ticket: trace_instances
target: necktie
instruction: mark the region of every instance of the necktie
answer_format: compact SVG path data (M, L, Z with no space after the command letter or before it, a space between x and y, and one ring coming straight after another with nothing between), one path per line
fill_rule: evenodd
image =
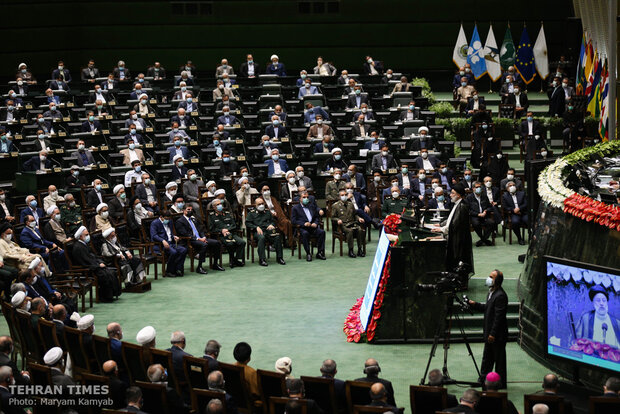
M187 218L187 220L189 223L193 231L194 237L196 238L200 238L199 234L193 222L190 218Z

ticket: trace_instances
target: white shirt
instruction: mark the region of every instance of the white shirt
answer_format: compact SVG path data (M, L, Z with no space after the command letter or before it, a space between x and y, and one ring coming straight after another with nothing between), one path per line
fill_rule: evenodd
M516 193L512 194L511 195L512 199L515 207L518 207L518 203Z
M142 173L139 173L132 169L132 170L126 172L125 177L124 183L125 187L131 187L132 180L133 180L137 183L141 183L142 181Z
M307 207L302 207L307 218L308 222L312 223L312 215L310 211Z
M457 200L452 209L444 226L440 227L442 233L447 236L448 234L449 226L453 217L454 214L457 209L458 206L462 200L463 199L458 199L460 200Z
M521 107L520 100L520 94L514 94L515 98L515 106L517 107Z
M322 126L319 125L317 129L318 133L318 138L323 138L323 130Z
M254 68L254 64L252 63L253 64L248 64L248 74L249 76L253 76L255 72Z
M163 226L167 235L168 240L170 240L172 241L173 239L171 231L168 225L163 224L163 220L162 222Z
M360 136L367 136L367 132L364 125L359 125L360 131Z
M533 135L533 120L531 121L527 121L528 123L528 135Z
M0 207L4 210L5 216L9 216L11 215L9 211L5 202L0 202Z
M155 201L155 199L153 193L150 188L150 187L145 185L145 191L147 195L147 201L150 203Z
M378 75L378 71L375 69L374 65L371 64L369 65L370 69L371 75Z
M139 159L135 150L133 150L129 149L129 152L130 164L135 160L139 160Z
M424 170L428 171L430 170L434 170L434 168L431 162L427 159L423 159L423 166Z
M410 181L408 175L409 174L404 174L406 175L402 175L402 184L403 188L405 188L409 189L410 187Z
M604 343L617 348L619 347L618 338L616 338L614 330L610 316L607 313L604 320L600 319L596 314L594 317L593 335L592 339L597 342ZM603 340L603 331L602 326L604 322L607 326L606 334Z
M492 201L493 203L493 193L491 188L487 188L486 191L487 197L491 203Z
M475 99L474 98L473 110L478 110L479 108L479 100Z
M100 191L95 190L95 193L98 198L98 199L100 203L104 202L102 200L102 195Z
M273 161L274 169L274 175L277 174L282 174L283 172L280 166L279 161L279 160L277 161Z
M103 94L104 93L99 92L98 95L95 91L95 100L101 100L101 101L104 105L107 102Z
M274 138L278 139L276 138L278 138L279 128L275 126L274 127Z

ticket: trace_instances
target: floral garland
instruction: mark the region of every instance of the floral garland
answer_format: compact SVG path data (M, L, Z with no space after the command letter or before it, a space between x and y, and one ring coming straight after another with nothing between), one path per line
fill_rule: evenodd
M347 342L360 342L365 337L367 341L372 341L374 337L377 325L377 321L381 318L381 309L384 297L384 293L390 276L391 254L388 253L381 278L379 282L377 293L373 305L373 310L370 322L368 324L365 333L360 318L360 310L364 297L358 298L355 303L351 308L345 320L343 330L347 337ZM402 223L401 216L396 214L391 214L384 219L383 224L385 233L390 234L397 234L402 231L397 227ZM397 242L393 242L390 246L394 246Z
M620 209L615 207L576 193L565 185L565 179L569 172L569 167L579 162L587 161L594 154L600 154L606 156L620 151L620 141L616 140L599 144L595 146L582 149L557 160L542 171L538 179L538 191L543 201L556 208L562 208L564 212L587 221L591 221L615 230L620 230Z

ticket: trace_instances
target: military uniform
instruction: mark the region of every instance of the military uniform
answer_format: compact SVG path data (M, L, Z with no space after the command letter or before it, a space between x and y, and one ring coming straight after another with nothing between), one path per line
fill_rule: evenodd
M239 236L233 233L237 228L237 226L232 213L224 210L220 213L212 210L209 214L209 233L217 233L219 241L225 245L230 257L229 261L231 265L234 265L236 261L240 262L244 262L244 255L245 241ZM222 233L222 229L227 229L230 233L225 237Z
M406 197L400 197L395 199L390 196L385 198L383 202L382 209L382 219L389 215L394 213L395 214L401 214L404 208L408 208L408 203Z
M337 201L339 196L339 190L344 189L346 184L344 180L333 180L328 182L327 182L326 186L325 195L326 200L331 201Z
M339 200L331 206L331 216L332 220L342 220L342 229L346 237L350 254L353 250L354 244L354 234L357 238L358 254L364 252L365 233L358 220L355 208L352 202L348 200L344 202Z
M276 219L267 208L263 212L259 212L255 207L249 210L246 220L246 227L249 231L253 232L258 244L258 251L259 259L262 261L266 260L265 251L265 244L266 240L272 243L276 250L277 259L283 259L283 254L282 241L277 226ZM262 236L256 232L256 229L260 227L263 232ZM266 230L270 225L274 228L271 230Z
M73 235L78 228L83 225L81 207L76 204L74 208L70 208L66 205L62 205L60 208L61 217L61 221L67 230L68 234Z

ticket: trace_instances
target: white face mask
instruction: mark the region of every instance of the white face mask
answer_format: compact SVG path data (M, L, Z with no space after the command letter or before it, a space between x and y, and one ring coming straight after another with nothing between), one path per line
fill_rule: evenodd
M505 177L509 180L510 180L514 179L514 175L512 174L507 174L507 177Z
M374 179L375 182L380 182L381 178L380 176L375 176Z
M485 185L487 188L491 188L492 187L492 183L491 181L487 181L486 183L485 181Z
M172 197L176 195L176 190L171 190L167 192L172 196Z
M438 187L438 183L434 182L436 183L432 183L432 189L434 189Z
M488 276L485 281L485 285L488 287L492 287L494 283L494 279L492 277Z
M334 174L334 178L335 180L339 180L341 178L340 174Z
M104 219L107 219L109 215L109 212L107 211L105 211L101 213L101 217Z
M261 212L263 212L265 209L265 205L263 204L261 204L257 206L257 210Z
M424 174L419 174L419 180L424 181L426 177L426 175Z
M304 171L301 171L297 172L297 177L300 179L304 177Z
M49 193L49 194L52 199L56 199L58 195L58 192L57 191L53 191Z
M114 237L110 239L110 241L112 244L116 244L117 240L117 237Z
M398 198L400 195L400 193L398 192L392 192L392 197L394 198Z
M345 195L341 195L340 198L341 201L344 202L346 201L348 197Z
M425 159L428 157L428 153L426 152L422 152L421 155L422 158Z
M382 151L382 156L385 157L389 154L388 153L387 151Z
M295 184L295 179L294 177L290 177L288 180L288 181L291 185Z
M510 186L509 188L509 192L512 194L516 193L516 186Z

